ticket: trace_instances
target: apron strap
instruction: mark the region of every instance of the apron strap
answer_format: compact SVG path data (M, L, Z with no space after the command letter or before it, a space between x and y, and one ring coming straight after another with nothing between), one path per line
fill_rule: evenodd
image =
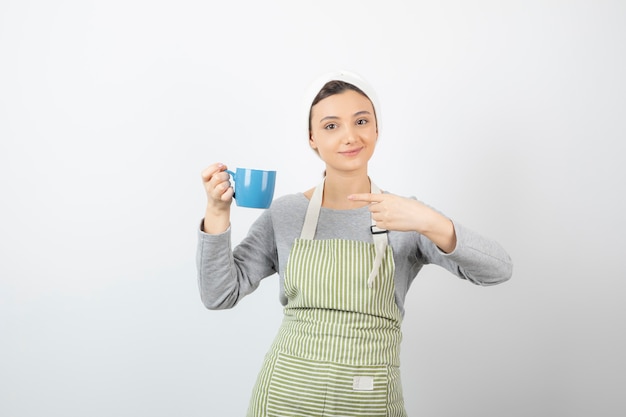
M320 184L315 189L308 206L305 219L300 238L308 240L313 240L317 226L322 201L325 177Z
M325 180L325 178L315 189L308 206L300 238L308 240L313 240L315 235L321 207ZM375 222L372 218L370 227L375 247L375 257L372 270L369 275L368 282L369 287L372 287L374 280L378 274L381 265L388 245L387 230L381 229L377 227ZM381 191L372 181L371 186L371 193L381 193Z
M378 228L372 217L370 229L372 234L375 247L375 257L372 270L370 273L368 280L368 285L371 289L375 279L379 271L385 254L388 241L387 230ZM371 193L377 194L382 192L372 181L371 186Z

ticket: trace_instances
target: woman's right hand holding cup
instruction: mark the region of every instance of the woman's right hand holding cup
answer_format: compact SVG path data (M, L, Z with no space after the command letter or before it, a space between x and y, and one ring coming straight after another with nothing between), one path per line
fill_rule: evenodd
M214 163L201 172L202 181L207 195L207 206L204 221L204 232L211 234L217 234L225 232L230 224L230 207L232 203L234 191L230 183L230 175L226 171L227 167L221 163Z

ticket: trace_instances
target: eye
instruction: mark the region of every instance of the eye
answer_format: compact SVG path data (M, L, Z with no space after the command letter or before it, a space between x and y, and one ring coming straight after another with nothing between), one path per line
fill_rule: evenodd
M325 131L326 130L333 130L337 128L337 125L334 123L329 123L324 126Z
M366 125L369 121L366 119L358 119L356 122L357 125Z

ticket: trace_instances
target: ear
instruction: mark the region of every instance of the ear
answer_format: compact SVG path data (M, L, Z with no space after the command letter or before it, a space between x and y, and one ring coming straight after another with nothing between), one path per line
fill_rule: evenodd
M315 150L317 149L317 146L314 139L312 135L310 133L309 138L309 143L311 148Z

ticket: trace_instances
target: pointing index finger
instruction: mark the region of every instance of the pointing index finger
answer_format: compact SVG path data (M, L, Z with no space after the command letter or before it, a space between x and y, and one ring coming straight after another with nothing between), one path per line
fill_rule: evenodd
M349 201L350 200L357 201L361 201L373 203L381 202L383 198L381 194L364 193L360 193L358 194L352 194L348 196Z

